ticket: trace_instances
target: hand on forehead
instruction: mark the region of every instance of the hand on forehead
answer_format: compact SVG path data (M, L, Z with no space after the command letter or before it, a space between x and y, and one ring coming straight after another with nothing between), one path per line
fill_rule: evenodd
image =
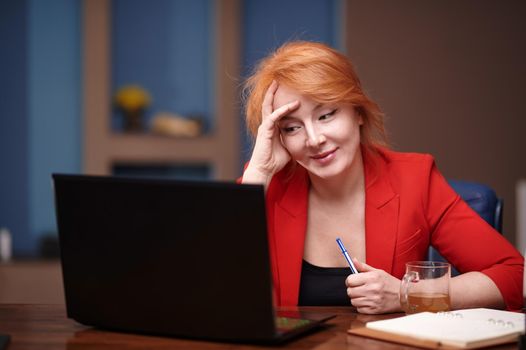
M306 109L311 110L315 109L319 104L314 101L308 97L302 94L296 90L287 86L283 84L279 84L274 94L272 105L273 110L274 110L284 105L295 101L299 101L299 106L298 110Z

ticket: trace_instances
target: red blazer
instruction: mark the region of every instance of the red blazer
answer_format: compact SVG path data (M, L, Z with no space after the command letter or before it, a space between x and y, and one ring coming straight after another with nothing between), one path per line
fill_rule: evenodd
M480 271L492 279L502 294L508 309L517 310L522 309L523 299L522 291L524 260L520 253L501 235L476 214L447 183L436 167L433 158L429 155L408 153L400 153L381 149L378 155L363 151L366 193L365 216L366 248L366 263L389 273L398 278L404 275L406 261L426 260L429 244L433 246L461 272ZM305 169L298 165L293 170L286 168L274 176L267 191L267 210L269 230L269 240L276 300L278 305L297 305L298 300L301 268L306 230L309 180Z

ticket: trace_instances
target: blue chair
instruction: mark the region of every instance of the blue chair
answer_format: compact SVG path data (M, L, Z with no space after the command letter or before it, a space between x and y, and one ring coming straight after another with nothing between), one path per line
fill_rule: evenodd
M481 217L498 231L502 233L502 226L503 204L502 199L498 198L493 190L489 187L485 185L477 183L457 180L450 180L449 184L474 211L478 213ZM439 261L447 261L430 245L428 255L428 260ZM452 276L455 276L459 274L455 267L452 266Z

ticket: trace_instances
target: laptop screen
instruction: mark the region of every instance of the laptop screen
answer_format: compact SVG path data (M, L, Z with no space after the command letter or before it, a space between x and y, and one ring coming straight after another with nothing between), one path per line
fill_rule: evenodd
M199 338L253 340L273 337L276 332L272 299L264 194L263 186L218 182L202 182L67 175L54 174L54 183L56 209L68 316L84 324L120 330L179 335Z

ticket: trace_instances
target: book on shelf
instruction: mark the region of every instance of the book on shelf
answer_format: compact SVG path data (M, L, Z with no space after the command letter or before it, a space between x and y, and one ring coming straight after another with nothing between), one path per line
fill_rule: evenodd
M365 327L351 328L348 332L352 334L425 348L438 349L456 348L471 349L514 342L518 341L519 336L525 332L525 314L519 313L481 308L435 313L425 312L384 320L368 322Z

